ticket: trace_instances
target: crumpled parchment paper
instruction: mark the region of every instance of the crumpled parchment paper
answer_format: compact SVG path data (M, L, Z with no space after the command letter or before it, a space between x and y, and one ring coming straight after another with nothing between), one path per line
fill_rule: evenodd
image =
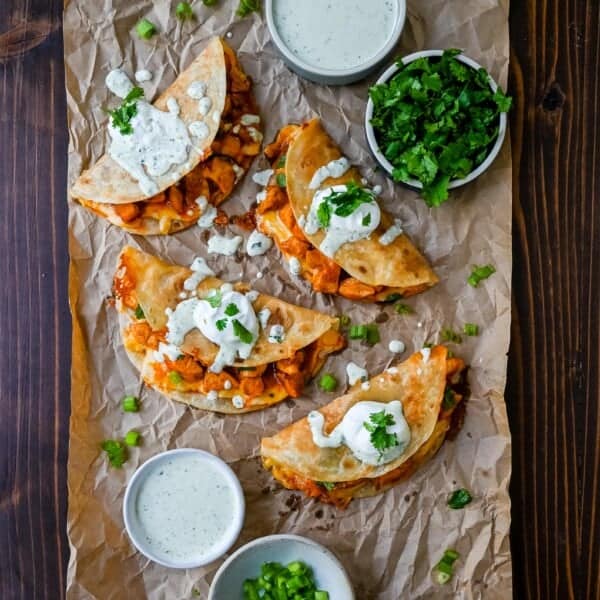
M207 255L206 236L196 227L170 238L135 238L70 201L70 261L70 294L73 316L72 409L68 474L69 496L68 530L71 552L68 574L68 598L126 599L179 599L205 597L220 561L200 570L176 571L153 564L135 551L124 530L121 509L126 484L136 468L155 453L178 447L197 447L216 453L231 464L243 483L247 502L247 518L237 546L257 537L282 531L306 535L324 544L337 554L353 579L358 600L414 598L510 598L512 593L509 541L510 503L507 491L511 470L510 436L503 396L510 321L511 241L511 165L509 140L490 170L438 209L430 210L414 192L388 182L369 155L362 124L369 81L340 89L318 86L302 80L284 67L271 42L262 16L255 14L243 20L234 17L237 0L221 0L215 9L193 2L198 21L181 24L174 16L174 0L72 0L65 8L64 29L70 141L69 182L103 153L107 140L104 109L112 100L103 82L109 70L122 65L129 73L148 67L155 78L144 86L149 97L168 86L214 34L223 35L236 50L252 79L269 142L281 126L320 115L326 128L372 184L383 184L385 206L402 219L411 237L431 261L442 282L432 290L407 301L416 313L401 317L388 308L314 295L304 281L290 275L275 248L258 258ZM117 255L124 244L132 244L176 263L187 264L200 254L224 280L253 282L256 289L333 314L349 314L356 323L389 318L380 328L383 342L371 349L354 342L324 367L345 381L344 366L352 359L376 375L396 358L387 349L389 339L402 339L408 347L403 357L435 340L446 325L460 331L465 322L479 323L481 334L451 348L470 364L471 395L462 432L410 480L381 496L355 501L343 512L280 488L262 468L258 456L259 441L332 399L311 384L304 398L237 418L191 410L145 388L122 348L115 309L108 302ZM459 47L486 67L505 88L508 69L508 0L412 0L398 55L426 48ZM111 469L98 447L103 439L122 436L133 427L143 434L144 442L121 470ZM432 582L431 569L449 546L461 553L452 582L442 587ZM248 176L232 198L223 207L229 215L242 214L251 206L258 189ZM498 272L474 290L465 282L474 264L494 263ZM470 489L475 499L465 510L450 510L446 504L448 493L461 486ZM157 24L160 33L149 41L140 41L132 30L142 15ZM119 403L124 394L139 395L144 405L139 414L123 413ZM254 164L253 171L264 169L263 157ZM241 233L230 226L229 235Z

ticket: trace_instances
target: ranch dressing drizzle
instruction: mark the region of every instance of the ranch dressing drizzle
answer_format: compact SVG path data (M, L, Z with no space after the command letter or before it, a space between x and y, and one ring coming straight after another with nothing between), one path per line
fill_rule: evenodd
M272 246L273 244L272 240L257 230L253 230L248 239L246 249L248 256L253 257L265 254Z
M352 214L345 216L338 216L332 209L329 224L326 229L326 235L319 248L327 257L333 257L342 245L367 238L376 230L379 225L381 217L381 212L377 203L374 199L372 202L366 202L357 207ZM345 185L337 185L332 187L319 190L314 196L304 228L305 232L309 235L313 235L322 228L318 218L318 210L321 204L326 201L327 197L334 193L343 193L349 188Z
M216 234L208 240L208 252L212 254L219 254L229 256L234 255L243 240L242 236L235 236L230 238Z
M258 185L267 186L271 178L274 173L274 169L267 169L256 173L252 176L252 180Z
M313 176L309 185L309 189L314 190L318 189L328 178L338 178L343 176L350 168L350 163L348 159L342 156L341 158L334 160L318 169Z
M290 51L303 61L312 66L328 69L338 70L356 67L365 63L376 56L384 47L392 35L398 16L398 2L394 0L332 0L279 0L273 3L273 10L275 26L283 41Z
M218 469L209 462L198 457L182 455L158 464L151 470L140 486L135 505L136 513L147 543L159 557L164 559L191 562L208 554L226 536L234 525L232 517L236 511L235 495L229 483Z
M398 219L394 219L394 224L387 229L385 233L381 235L379 240L380 244L385 246L389 245L394 241L401 235L403 234L402 222Z
M195 200L201 212L201 216L198 219L197 226L203 229L209 228L213 225L214 221L217 216L217 208L209 203L206 197L201 196Z
M165 112L159 110L143 99L136 100L137 113L130 121L133 132L128 134L123 134L109 122L108 130L111 137L111 142L108 152L113 159L137 181L143 194L150 197L159 191L159 187L155 179L166 174L172 166L184 164L188 159L191 146L191 141L185 124L174 111ZM122 97L126 90L131 91L133 84L121 70L110 72L106 81L110 90Z
M411 440L410 429L404 416L401 402L396 400L388 403L365 401L356 403L347 411L342 420L333 430L330 435L326 435L323 430L325 422L323 414L318 411L311 411L308 416L308 420L314 444L322 448L337 448L345 444L359 461L375 466L391 462L401 456ZM372 443L370 439L371 433L365 428L364 424L370 422L370 415L382 411L393 416L395 424L386 428L387 433L396 435L398 445L386 449L381 453Z

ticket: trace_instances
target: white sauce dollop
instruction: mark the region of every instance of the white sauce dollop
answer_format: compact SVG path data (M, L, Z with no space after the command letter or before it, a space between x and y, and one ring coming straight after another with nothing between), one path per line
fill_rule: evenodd
M208 115L212 107L212 100L208 97L204 97L199 100L198 106L198 110L201 115L204 116Z
M318 169L314 174L309 185L309 189L314 190L318 189L328 178L338 178L343 176L350 168L350 163L348 159L342 156L341 158L334 160Z
M336 70L353 68L364 64L378 54L385 46L392 34L398 17L398 7L400 3L394 0L327 0L279 0L273 3L273 14L276 27L285 44L293 54L310 65L326 69Z
M193 274L185 280L183 286L186 291L194 291L202 281L209 277L214 277L215 275L214 271L210 268L202 257L196 257L190 266Z
M391 340L389 343L389 348L390 352L395 353L403 353L405 350L405 344L400 340Z
M425 347L420 350L421 356L422 354L423 363L427 364L429 360L431 355L431 348L427 347Z
M359 461L375 466L391 462L400 457L410 442L411 436L410 429L404 416L401 402L396 400L386 403L367 401L359 402L352 406L344 416L342 420L334 429L328 437L323 431L325 421L323 414L317 411L313 411L307 416L314 444L322 448L337 448L345 444ZM386 428L387 434L395 434L398 444L381 452L372 445L370 438L371 434L364 425L370 422L370 415L383 411L393 416L394 424Z
M208 252L212 254L220 254L226 256L231 256L235 253L243 241L242 236L236 236L232 238L228 238L220 235L215 235L208 240Z
M261 123L260 122L260 116L251 114L244 114L240 119L240 123L245 126L249 126L253 125Z
M154 352L153 358L157 362L164 362L165 357L172 361L175 361L181 353L180 349L176 346L172 344L166 344L160 341L159 345L158 350Z
M280 344L284 342L285 336L285 330L283 326L279 324L274 324L271 328L269 333L268 342L272 344Z
M322 253L332 258L342 245L367 238L378 228L381 218L381 210L374 198L373 201L364 203L357 207L352 214L345 216L338 216L332 208L329 225L326 230L326 235L319 247ZM331 194L344 192L348 189L346 185L338 185L318 191L314 196L304 229L308 235L314 235L321 227L317 214L320 206Z
M394 241L401 235L403 234L402 222L398 219L395 219L393 224L384 234L380 236L379 243L385 246L390 245Z
M139 83L147 82L148 81L152 80L153 76L151 72L146 69L142 69L135 72L135 80Z
M266 330L271 313L270 309L266 308L264 308L258 312L258 317L262 330L264 331Z
M249 256L253 257L265 254L273 245L272 239L255 229L250 235L247 242L246 251Z
M240 509L236 502L236 497L230 483L212 463L196 456L181 455L156 463L141 484L135 502L135 511L146 542L158 557L168 561L176 560L184 562L200 561L212 551L225 538L230 536L235 525L233 517Z
M108 89L115 95L121 98L125 98L134 87L134 86L126 73L120 69L115 69L109 72L105 80L105 83Z
M198 100L202 99L206 94L208 87L206 83L201 81L194 81L187 87L187 95L193 99Z
M302 266L300 260L296 257L291 257L289 260L289 268L292 275L296 275L297 276L301 274L302 272Z
M274 169L267 169L256 173L252 176L252 180L258 185L264 186L268 185L271 178L274 173Z
M189 124L188 128L191 134L196 138L201 141L205 139L209 136L210 131L208 126L204 122L200 121L195 121Z
M197 222L198 227L204 229L211 228L218 213L217 208L209 203L206 197L201 196L195 200L201 212L201 214Z
M368 372L363 368L357 365L353 362L349 362L346 367L347 377L348 375L348 381L350 386L354 385L357 381L365 381L368 377Z

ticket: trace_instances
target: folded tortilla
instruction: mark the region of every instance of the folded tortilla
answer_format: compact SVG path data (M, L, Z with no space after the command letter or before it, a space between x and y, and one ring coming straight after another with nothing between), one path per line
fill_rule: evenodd
M288 125L280 131L275 141L264 151L272 166L274 173L266 189L266 197L256 206L259 227L263 233L272 237L288 260L299 261L301 275L308 280L316 291L340 295L353 300L385 302L423 292L437 283L438 279L426 260L403 232L389 245L380 244L380 238L395 222L384 210L378 229L368 238L344 244L331 259L319 251L319 247L326 234L321 230L310 236L298 225L307 217L313 197L318 190L353 181L360 185L362 177L356 168L350 168L342 177L326 179L318 189L310 189L310 183L318 169L343 156L339 149L323 128L319 120L315 119L303 125ZM278 185L285 175L285 186Z
M344 444L338 448L321 448L314 443L308 419L304 418L271 437L262 439L261 450L263 464L285 488L301 490L309 496L344 508L355 498L379 494L415 473L423 464L437 452L448 435L459 427L462 411L457 410L466 392L464 381L465 365L461 359L449 358L446 347L438 346L432 349L427 360L419 351L405 361L372 378L367 389L358 383L346 394L320 409L325 419L324 431L330 433L353 405L364 400L385 403L398 400L402 403L404 415L411 432L410 442L401 456L389 463L377 466L362 463Z
M266 308L271 312L268 324L283 324L286 334L282 343L270 344L263 328L249 358L224 369L221 373L212 373L209 369L217 355L218 347L195 329L187 334L176 358L156 357L160 342L166 343L167 323L166 308L174 309L184 295L191 297L184 289L184 282L193 272L188 268L169 264L131 247L125 247L121 253L114 281L114 293L120 317L121 335L127 352L146 384L172 399L202 409L225 413L242 413L261 409L288 398L300 396L304 387L319 371L330 354L343 348L346 342L339 332L339 320L311 310L292 305L261 293L252 304L256 312ZM195 291L198 298L206 297L211 290L220 288L223 282L215 277L208 277L199 283ZM250 287L238 283L233 289L246 293ZM243 399L243 407L233 405L234 397Z
M160 110L166 111L168 98L175 98L180 108L179 116L186 125L202 119L208 128L208 135L190 150L189 158L185 165L174 165L163 175L155 179L160 191L151 198L143 193L138 182L107 153L94 166L82 173L71 189L71 196L80 203L111 222L133 233L144 235L168 234L183 230L195 224L206 209L197 203L197 199L203 197L213 206L219 206L230 195L261 149L262 135L250 79L245 75L234 52L222 39L215 37L202 52L152 104ZM204 118L199 114L198 101L186 94L190 84L199 81L207 85L206 95L210 100L210 111Z

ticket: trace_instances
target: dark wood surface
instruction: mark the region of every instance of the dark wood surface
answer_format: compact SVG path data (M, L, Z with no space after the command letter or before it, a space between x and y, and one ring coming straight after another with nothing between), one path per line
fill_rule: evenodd
M510 90L517 100L511 120L514 161L514 318L507 399L513 437L512 536L515 599L600 599L600 445L599 402L600 320L598 310L600 283L600 58L600 8L598 0L513 0L511 11L512 60ZM58 599L64 597L68 546L65 533L70 351L70 321L67 303L67 212L65 198L67 142L61 32L62 3L58 0L0 0L0 335L2 347L0 381L0 599Z

